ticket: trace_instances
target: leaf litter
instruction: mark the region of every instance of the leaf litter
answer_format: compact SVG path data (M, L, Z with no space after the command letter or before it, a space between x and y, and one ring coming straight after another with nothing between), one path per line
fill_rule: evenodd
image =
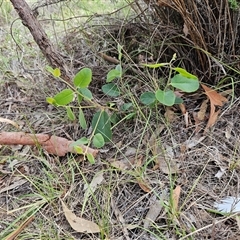
M201 85L210 101L210 114L208 122L206 127L204 131L206 134L206 131L216 123L218 116L220 112L220 110L217 110L216 112L216 106L220 106L219 107L223 106L224 103L228 102L228 99L223 96L212 89L203 84L201 84Z
M69 209L68 208L65 203L61 200L63 211L66 218L71 227L77 232L84 233L99 233L100 231L100 230L99 226L95 223L91 221L87 220L83 218L78 217Z

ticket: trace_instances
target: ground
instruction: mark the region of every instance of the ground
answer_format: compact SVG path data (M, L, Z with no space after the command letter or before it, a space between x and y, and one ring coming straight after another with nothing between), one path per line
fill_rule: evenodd
M68 154L63 157L49 154L39 146L0 146L0 239L10 239L11 234L18 232L18 239L109 239L113 240L130 239L232 239L240 239L238 212L222 213L215 204L228 196L239 198L239 136L240 132L239 121L239 86L219 87L215 90L225 96L228 100L221 108L217 121L212 127L206 130L210 107L208 101L204 120L197 122L196 117L207 97L202 89L183 96L188 117L185 116L177 104L170 108L159 105L153 109L143 105L139 99L142 92L152 88L154 78L160 74L163 86L166 72L152 71L139 67L139 61L153 62L152 57L145 53L146 41L150 45L147 36L143 34L147 28L148 34L154 26L148 27L141 22L126 20L112 22L116 15L97 16L83 29L68 30L67 35L63 37L60 30L63 26L57 26L57 33L50 35L53 42L57 41L59 47L68 60L72 59L70 66L75 73L84 66L93 70L93 80L89 88L92 92L96 102L103 106L112 103L119 112L119 121L113 127L113 140L100 149L93 165L79 154ZM50 134L73 140L90 136L92 130L90 126L94 110L85 106L87 129L82 129L77 120L73 121L69 120L64 108L51 106L45 99L54 95L67 86L44 69L47 63L26 29L18 20L18 27L13 26L11 35L9 27L15 15L14 11L7 5L4 9L12 16L0 19L4 26L0 30L2 45L1 49L0 112L0 131ZM113 98L105 96L100 87L105 83L107 73L116 66L113 62L106 61L96 53L102 51L114 59L118 58L117 42L122 44L124 50L123 77L117 83L123 95ZM100 233L81 233L81 227L77 226L77 230L71 227L63 203L77 216L95 223L101 228ZM47 19L46 30L50 32L48 17L57 17L57 10L46 8L43 17ZM132 107L125 112L120 109L126 103L132 103ZM66 14L65 4L58 7ZM12 120L18 127L11 123L4 120ZM77 103L73 111L77 114ZM99 24L104 19L106 25ZM152 55L156 54L154 45Z

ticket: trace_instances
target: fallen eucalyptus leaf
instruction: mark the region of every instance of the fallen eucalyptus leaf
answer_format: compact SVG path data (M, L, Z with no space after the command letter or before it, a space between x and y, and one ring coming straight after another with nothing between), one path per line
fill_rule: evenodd
M100 230L99 226L95 223L76 216L71 210L69 210L63 201L61 201L64 213L66 218L70 225L75 231L83 233L96 233L100 232Z

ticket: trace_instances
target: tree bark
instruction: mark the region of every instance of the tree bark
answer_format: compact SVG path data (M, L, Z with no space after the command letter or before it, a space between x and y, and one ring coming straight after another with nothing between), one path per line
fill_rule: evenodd
M34 13L29 6L25 1L26 0L10 0L22 21L23 25L27 27L31 33L35 41L48 61L50 65L54 68L60 68L61 72L61 76L65 81L70 82L72 76L71 75L62 56L60 54L54 47L50 41L42 26L34 15Z

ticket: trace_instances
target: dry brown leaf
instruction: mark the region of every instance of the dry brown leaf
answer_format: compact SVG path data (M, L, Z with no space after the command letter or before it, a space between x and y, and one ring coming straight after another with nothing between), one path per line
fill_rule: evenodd
M200 109L197 114L197 117L199 121L203 121L205 119L207 107L208 107L208 104L207 104L209 100L207 99L203 101L200 107Z
M178 172L179 172L179 166L176 162L176 159L168 158L160 156L159 155L156 159L156 164L153 169L154 170L158 169L159 168L163 173L168 174L174 174Z
M113 160L115 161L110 161L110 164L111 166L120 170L127 170L131 168L131 164L125 160L116 160L118 161Z
M143 191L148 193L151 192L151 189L148 184L143 181L142 179L138 179L137 181L140 187Z
M183 115L186 114L187 110L186 112L186 108L184 104L182 103L180 103L179 106L181 111Z
M225 90L220 93L223 97L230 95L232 95L233 91L233 89L227 89L229 90Z
M207 130L215 124L218 118L218 116L220 112L220 110L216 111L218 112L213 112L213 113L209 118L207 125L204 131L205 134ZM214 108L215 110L215 107Z
M178 211L178 207L181 190L181 187L179 185L173 190L172 197L172 202L173 212L177 213L176 212Z
M203 84L201 84L202 88L204 89L206 94L208 97L210 101L210 114L208 122L204 132L206 133L207 129L213 126L217 120L218 115L220 112L220 110L219 109L216 113L215 110L215 106L221 106L228 101L227 98L224 97L218 93L214 90L208 87Z
M100 232L100 230L99 226L95 223L76 216L72 211L68 209L64 202L61 200L62 205L63 209L63 211L67 220L72 228L76 231L82 233L96 233Z
M214 104L216 106L223 106L224 103L228 102L227 98L223 97L222 95L218 93L214 90L208 87L203 84L201 84L201 85L205 91L206 94L210 100L212 104Z
M101 184L104 179L103 174L103 172L98 172L94 177L90 184L86 184L83 189L87 191L84 194L84 199L88 199L90 195L92 195L95 191L96 190L98 185Z
M162 205L161 201L165 201L167 199L167 195L166 192L162 191L164 192L160 195L161 202L159 199L160 198L155 196L157 195L153 195L150 199L150 207L148 212L144 220L144 228L147 229L148 229L150 224L155 222L155 221L159 215L163 207L163 203Z
M185 150L188 149L190 149L194 147L204 140L206 137L207 136L198 137L200 136L195 136L190 139L188 139L180 146L183 146Z
M166 107L166 111L164 115L167 121L171 123L172 122L176 119L176 115L174 111L173 111L171 107Z

